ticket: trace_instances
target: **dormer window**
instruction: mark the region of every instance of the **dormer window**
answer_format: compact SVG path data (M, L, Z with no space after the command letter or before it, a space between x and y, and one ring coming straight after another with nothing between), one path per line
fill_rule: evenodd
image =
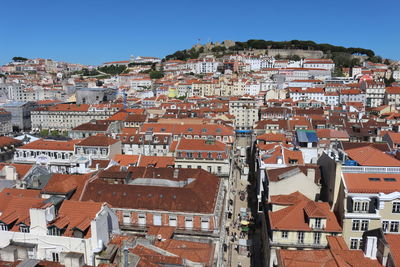
M8 225L4 223L0 223L0 230L3 231L8 231Z
M20 232L25 233L29 233L30 231L30 227L25 225L20 225L19 230Z
M48 228L48 235L57 236L61 236L62 234L62 230L64 229L60 229L55 226L52 226Z
M321 224L322 220L321 218L315 218L315 223L314 228L321 229L322 227L322 222Z
M353 211L356 212L367 212L369 208L369 201L354 201L353 207Z

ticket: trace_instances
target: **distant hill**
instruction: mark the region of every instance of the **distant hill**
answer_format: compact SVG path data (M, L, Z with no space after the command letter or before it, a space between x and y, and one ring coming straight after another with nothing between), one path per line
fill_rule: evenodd
M338 67L351 67L360 64L360 58L364 58L376 62L382 62L382 58L376 56L373 50L361 48L337 46L325 43L319 44L312 41L305 41L297 40L276 42L278 41L255 40L254 39L244 42L224 41L221 43L208 43L204 45L197 44L190 49L181 50L165 57L166 60L174 59L181 60L195 59L205 53L210 54L214 54L219 57L228 54L250 51L264 50L268 55L268 51L280 49L281 50L289 50L295 52L292 50L313 51L321 51L324 58L329 58L333 59ZM291 52L291 56L301 57L301 55L296 55Z

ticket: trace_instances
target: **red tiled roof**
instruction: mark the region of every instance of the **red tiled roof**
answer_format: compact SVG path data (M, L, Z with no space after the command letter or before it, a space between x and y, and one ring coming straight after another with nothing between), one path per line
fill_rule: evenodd
M273 134L275 133L266 133L259 136L257 136L257 140L263 140L267 142L280 142L285 143L286 141L286 136L283 134L279 133Z
M396 266L400 266L400 236L395 234L385 234L385 239L389 245L390 249L390 253Z
M125 184L106 184L100 181L94 181L87 186L82 199L88 201L106 202L117 208L156 210L208 213L213 213L215 208L216 200L216 196L219 188L220 180L217 176L201 169L188 169L158 168L131 167L127 170L132 173L132 180L140 178L155 179L165 179L173 181L188 181L189 178L194 179L184 187L168 187ZM176 172L177 178L173 177ZM130 198L130 202L125 200Z
M116 162L121 166L125 166L136 165L137 164L139 159L139 155L130 155L120 154L116 154L113 159Z
M18 175L18 179L21 179L32 169L33 165L31 164L24 164L8 163L10 164L4 163L0 163L0 170L1 170L6 166L10 166L14 167Z
M5 188L0 192L10 196L24 197L31 198L41 198L41 195L40 190L26 189L9 188Z
M400 167L400 161L393 157L371 146L365 146L367 147L362 147L344 150L348 157L355 161L359 164L363 166L375 166L396 167Z
M39 150L49 150L68 151L74 151L74 145L80 142L82 140L76 139L77 140L63 141L59 141L44 139L40 139L38 140L37 140L22 146L18 149L23 149L32 150L30 149Z
M170 239L165 241L156 241L154 245L182 258L187 259L193 262L206 264L204 265L208 266L212 265L214 250L213 244L196 242L181 240Z
M372 173L342 173L343 177L345 186L349 192L354 193L390 193L400 191L400 174ZM377 178L372 180L368 178ZM391 179L386 179L384 178L393 178Z
M386 87L386 93L389 94L400 94L400 86L396 86L398 87Z
M22 141L9 137L5 136L0 136L0 148L7 146L13 145L22 144Z
M73 192L72 199L78 200L82 193L84 186L87 181L91 176L91 174L80 175L76 174L75 175L71 174L57 174L52 175L45 187L43 188L42 193L47 194L60 194L65 195L69 193Z
M95 136L91 136L86 138L82 140L78 143L75 145L80 146L101 146L99 147L110 146L120 141L109 137L102 135L97 135Z
M325 202L316 202L309 200L302 200L291 206L272 212L268 214L270 219L271 229L276 230L304 231L312 231L305 217L306 213L309 217L326 218L326 223L324 231L329 232L340 232L343 230L340 226L334 213L330 211L329 203Z
M164 156L151 156L141 155L139 159L139 163L138 166L141 167L148 167L163 168L170 167L175 165L175 159L174 157Z
M318 129L316 130L318 138L337 139L344 139L349 138L349 136L347 132L333 129Z
M85 202L68 200L64 200L59 210L57 219L55 220L53 224L57 224L59 220L64 220L67 224L67 228L63 236L73 236L73 229L77 227L81 227L77 229L84 231L90 228L90 222L95 218L97 214L101 209L104 204L103 203L89 202ZM91 230L89 229L84 237L87 238L91 237Z

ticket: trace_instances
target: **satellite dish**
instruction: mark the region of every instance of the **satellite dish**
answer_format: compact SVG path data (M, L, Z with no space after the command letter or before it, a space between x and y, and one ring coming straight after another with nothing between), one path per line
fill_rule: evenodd
M50 222L54 220L54 215L50 212L46 214L46 221Z

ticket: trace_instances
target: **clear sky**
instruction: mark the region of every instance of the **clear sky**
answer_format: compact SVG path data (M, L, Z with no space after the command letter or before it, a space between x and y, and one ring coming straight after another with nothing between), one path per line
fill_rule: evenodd
M369 0L338 0L334 1L302 0L273 1L269 0L256 1L252 0L205 0L201 1L181 0L115 0L111 1L95 0L30 0L10 1L1 2L0 64L7 63L14 55L30 58L49 58L76 63L97 65L107 61L127 60L130 55L155 56L161 57L181 49L189 48L200 39L202 43L210 41L261 39L279 41L297 39L371 49L381 56L400 60L400 22L399 18L400 0L375 1Z

